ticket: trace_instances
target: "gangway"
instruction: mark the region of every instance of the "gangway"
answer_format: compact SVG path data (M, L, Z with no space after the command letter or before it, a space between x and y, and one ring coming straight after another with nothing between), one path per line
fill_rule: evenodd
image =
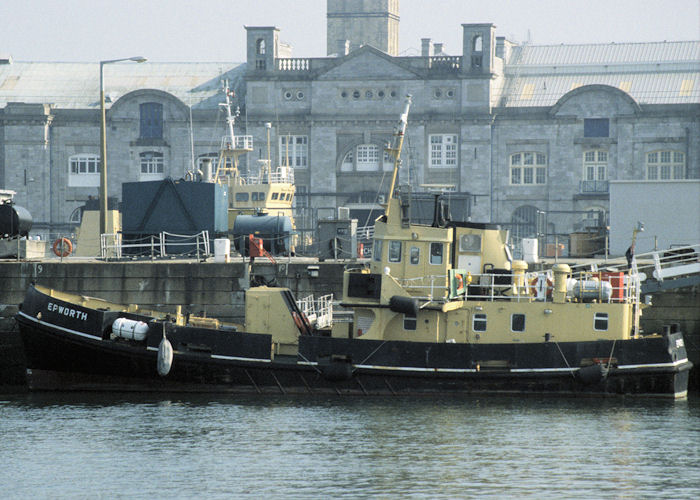
M682 246L676 246L666 250L657 250L641 254L636 254L634 258L638 271L642 293L649 293L691 286L700 284L700 243L692 245ZM592 270L620 271L628 269L628 263L625 257L614 259L603 259L578 265L571 266L573 271L588 267Z

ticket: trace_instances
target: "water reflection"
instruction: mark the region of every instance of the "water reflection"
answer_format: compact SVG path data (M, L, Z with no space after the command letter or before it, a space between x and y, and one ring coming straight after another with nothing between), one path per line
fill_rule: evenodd
M453 398L400 398L244 396L73 393L31 394L0 400L1 461L8 472L0 482L12 487L16 499L29 497L146 496L228 498L246 496L280 498L406 496L438 498L499 497L631 497L652 496L690 498L700 494L700 405L698 401L675 402L663 400L467 397Z

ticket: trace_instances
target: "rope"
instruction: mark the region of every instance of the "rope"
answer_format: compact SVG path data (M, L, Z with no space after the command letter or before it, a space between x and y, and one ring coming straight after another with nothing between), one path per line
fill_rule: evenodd
M569 364L568 361L565 356L558 343L559 342L554 341L554 343L557 347L569 370L572 377L575 378L573 371L573 370Z

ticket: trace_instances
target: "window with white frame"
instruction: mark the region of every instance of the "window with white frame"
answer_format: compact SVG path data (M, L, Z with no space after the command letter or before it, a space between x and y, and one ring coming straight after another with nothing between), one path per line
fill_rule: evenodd
M545 154L537 152L519 152L510 155L510 185L542 185L546 183L547 158Z
M284 135L279 137L279 150L280 166L288 166L296 168L308 168L308 136L302 135Z
M141 179L159 179L163 178L164 170L164 160L163 153L152 151L148 151L140 153L140 165Z
M457 135L451 134L433 134L429 136L430 152L430 168L457 168Z
M72 187L95 187L100 185L100 159L99 155L91 154L80 154L69 157L69 180L68 185Z
M358 171L374 171L379 169L379 149L377 145L373 144L362 144L357 146L356 150L357 156L356 167Z
M647 180L667 180L684 179L686 174L685 169L685 154L681 152L665 150L660 151L654 151L646 154L646 176Z
M603 181L607 179L608 152L603 150L591 150L583 152L583 181Z

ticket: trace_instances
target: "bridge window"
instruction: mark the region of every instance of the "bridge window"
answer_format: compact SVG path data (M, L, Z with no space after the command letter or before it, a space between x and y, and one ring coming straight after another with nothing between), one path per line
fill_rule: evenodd
M415 265L419 264L420 258L420 249L417 247L411 247L410 252L410 264Z
M443 261L443 244L434 242L430 244L430 264L435 265L441 265Z
M400 241L390 241L389 246L389 253L388 258L389 262L401 262L402 242Z
M472 320L472 330L476 332L485 332L487 329L487 315L478 313L473 315Z
M546 179L547 159L545 154L537 152L519 152L510 155L510 185L530 185L537 184L541 185L546 183Z
M646 158L647 167L646 170L646 176L647 180L676 180L685 178L685 154L681 152L664 150L647 153Z
M378 262L381 261L382 257L382 244L383 240L377 239L376 238L374 242L373 253L373 260Z

